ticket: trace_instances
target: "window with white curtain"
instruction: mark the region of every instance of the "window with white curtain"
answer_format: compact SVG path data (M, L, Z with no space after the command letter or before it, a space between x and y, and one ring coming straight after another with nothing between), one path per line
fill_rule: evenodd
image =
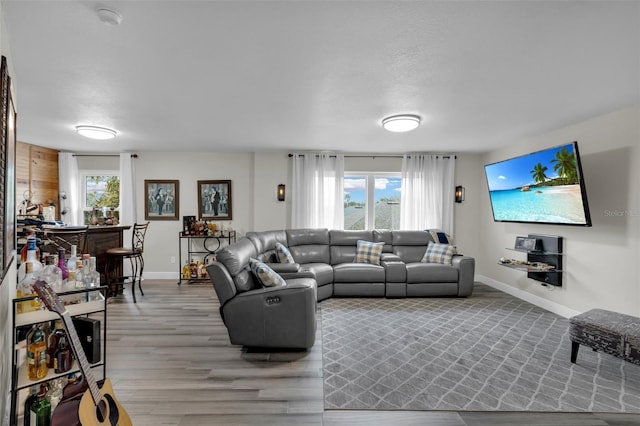
M350 230L389 229L400 229L400 214L401 186L402 182L401 173L395 173L371 172L367 173L359 172L345 172L344 183L344 229Z
M83 170L80 177L81 195L81 207L83 211L84 224L89 225L90 223L93 210L98 210L106 217L112 217L119 218L120 174L111 170Z

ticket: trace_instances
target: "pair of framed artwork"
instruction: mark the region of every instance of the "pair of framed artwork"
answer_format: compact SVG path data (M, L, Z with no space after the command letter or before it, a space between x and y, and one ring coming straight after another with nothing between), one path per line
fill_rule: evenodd
M145 220L179 220L179 180L145 180ZM198 218L209 220L232 220L232 203L231 180L204 180L197 182L198 206Z

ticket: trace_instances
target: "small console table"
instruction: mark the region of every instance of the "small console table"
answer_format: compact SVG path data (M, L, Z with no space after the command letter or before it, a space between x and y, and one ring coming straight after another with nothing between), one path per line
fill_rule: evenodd
M184 278L182 273L183 261L183 240L186 240L186 260L190 261L194 255L199 257L206 266L208 259L218 251L222 246L223 241L229 244L236 242L236 231L230 231L211 236L209 235L186 235L181 232L179 234L179 280L177 284L180 285L184 281L191 282L204 281L208 278Z

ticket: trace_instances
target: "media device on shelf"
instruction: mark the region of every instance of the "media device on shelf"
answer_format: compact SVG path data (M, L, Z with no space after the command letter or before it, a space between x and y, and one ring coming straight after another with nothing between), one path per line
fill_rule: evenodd
M498 222L511 222L587 226L592 225L588 204L577 141L567 144L486 165L485 170L494 220Z

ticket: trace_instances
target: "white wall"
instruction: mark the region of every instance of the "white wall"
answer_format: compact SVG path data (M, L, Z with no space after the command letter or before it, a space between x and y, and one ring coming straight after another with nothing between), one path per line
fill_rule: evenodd
M480 221L477 245L476 268L477 278L538 302L549 308L559 308L561 314L571 314L597 307L640 316L640 190L640 107L621 110L542 135L530 138L508 147L481 156L476 168L476 178L481 184L479 190L480 197L476 205ZM591 228L555 225L500 223L493 222L483 165L545 148L567 143L578 141L593 224ZM516 236L529 233L559 235L564 237L564 280L561 288L544 288L539 282L527 279L526 274L499 266L496 261L502 257L518 257L517 253L506 251L505 247L513 247Z

